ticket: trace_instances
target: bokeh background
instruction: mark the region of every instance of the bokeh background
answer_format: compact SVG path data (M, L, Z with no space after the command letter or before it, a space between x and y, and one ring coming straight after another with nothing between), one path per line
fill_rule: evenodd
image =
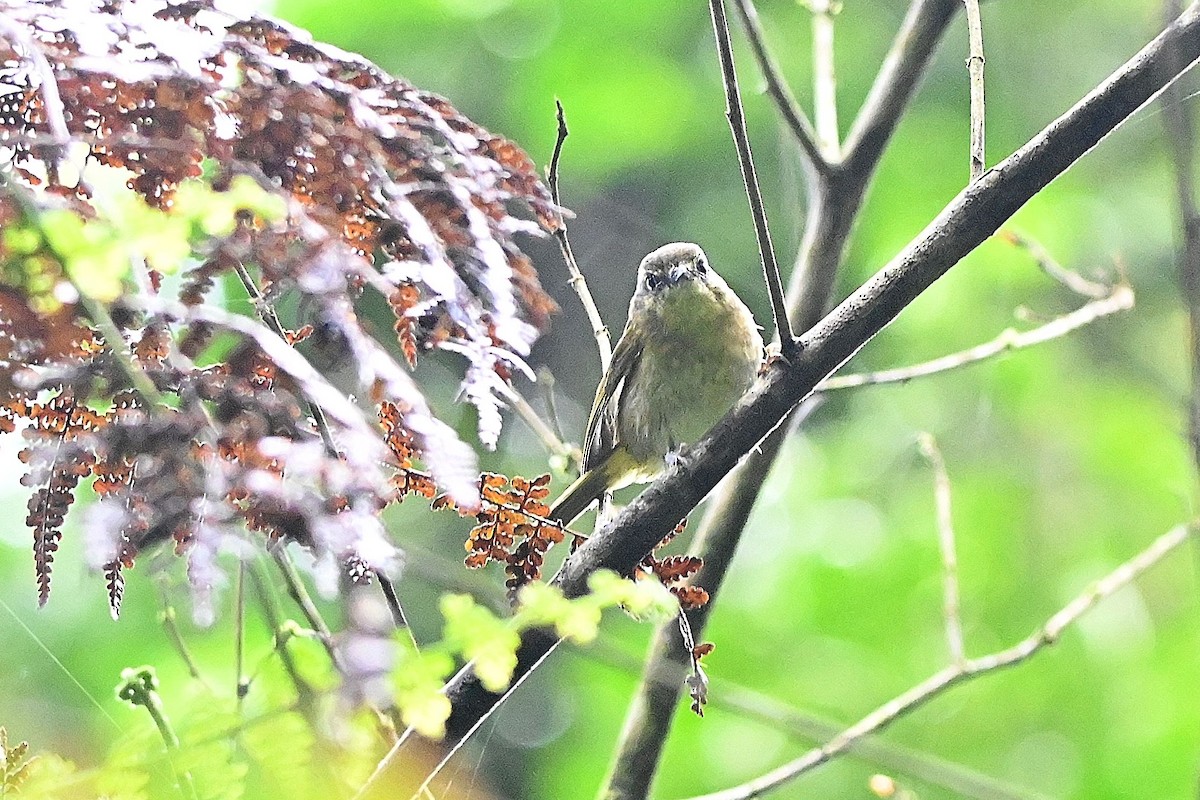
M1137 308L1060 340L937 377L834 395L790 439L761 496L706 638L718 646L708 660L713 700L703 721L680 708L656 794L677 798L738 783L796 756L814 743L785 725L787 712L847 724L947 664L931 474L916 445L919 432L932 432L943 449L952 482L967 653L980 656L1021 639L1098 577L1195 512L1196 480L1186 441L1186 316L1178 296L1174 248L1179 232L1160 112L1151 105L1028 204L1011 223L1069 267L1095 279L1125 276L1137 293ZM404 0L397 2L281 0L262 8L449 99L472 119L513 139L544 165L555 141L554 98L563 100L571 130L562 164L562 188L577 254L608 325L620 330L639 257L667 240L694 239L765 324L770 319L748 212L729 134L706 4L698 2L613 3L608 0ZM868 776L885 771L919 797L1194 798L1200 761L1200 609L1194 552L1180 551L1094 610L1055 645L1021 666L959 686L891 726L881 737L887 758L843 757L776 793L779 798L869 797ZM149 724L111 696L120 669L145 662L158 666L168 706L183 714L197 692L158 621L165 599L179 607L180 627L211 683L233 688L231 615L202 631L191 624L178 560L143 561L131 573L122 620L109 620L102 580L85 568L80 516L68 522L49 607L38 612L15 438L0 439L0 675L0 721L13 735L88 765L103 757L116 731ZM650 630L614 613L593 648L561 652L514 697L451 770L453 791L480 797L563 798L592 796L608 765ZM1139 49L1160 27L1161 11L1154 0L1007 0L985 4L989 164L1008 155ZM880 168L848 250L838 297L850 292L923 228L967 181L968 96L965 25L953 23ZM1042 274L1025 252L993 238L922 296L848 366L853 371L919 362L1068 311L1083 302ZM410 561L400 588L419 639L438 636L437 595L451 587L502 603L502 575L461 568L466 522L408 502L389 521ZM599 375L594 342L552 242L529 241L543 282L563 308L531 359L552 371L561 427L577 440ZM765 96L743 40L734 29L749 123L781 262L788 267L796 251L804 215L803 177L795 146ZM840 127L845 132L906 9L900 0L848 0L836 21ZM809 11L796 0L761 0L763 24L798 97L811 108ZM514 417L497 452L481 456L488 469L532 475L550 468L539 441ZM471 437L473 413L455 403L451 371L430 357L419 373L448 420ZM270 650L266 630L252 614L249 645L256 657ZM541 409L541 390L524 386Z

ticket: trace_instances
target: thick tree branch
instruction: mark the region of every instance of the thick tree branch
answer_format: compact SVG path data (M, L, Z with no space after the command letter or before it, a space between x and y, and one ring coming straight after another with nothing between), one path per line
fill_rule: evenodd
M561 584L569 595L583 593L588 575L598 568L629 569L748 452L762 442L763 456L752 456L728 489L716 498L703 527L713 526L736 538L756 494L755 483L743 483L742 475L762 479L780 439L777 435L762 441L822 379L855 353L927 287L985 239L1029 199L1183 71L1168 65L1167 50L1186 55L1186 64L1200 57L1200 14L1195 5L1100 86L1026 145L962 192L901 254L801 338L806 348L792 364L776 363L729 416L691 450L690 458L675 465L578 551L563 568ZM801 312L821 308L820 288L832 284L831 264L835 267L867 181L943 29L959 5L959 0L914 0L896 44L847 138L847 155L840 172L862 182L856 196L843 200L844 185L827 183L825 201L837 204L827 215L821 213L805 246L793 285L804 287L797 300ZM473 679L458 679L448 688L460 731L494 704L496 698L482 695ZM550 645L529 640L521 663L525 667ZM717 567L722 576L728 562Z
M948 666L879 707L821 747L815 748L796 760L745 784L690 800L749 800L792 780L846 751L863 736L876 732L954 686L982 675L1019 664L1058 640L1063 632L1101 601L1127 585L1188 540L1192 531L1187 525L1180 525L1157 538L1145 549L1106 575L1052 616L1028 637L1006 649Z
M795 338L790 327L781 279L769 231L768 222L752 156L733 59L732 46L723 0L710 0L710 9L726 97L726 113L733 137L754 223L764 276L770 299L776 335L783 357L790 358L795 352Z
M907 248L801 338L803 349L790 364L778 360L729 415L691 449L689 458L673 465L608 525L594 535L563 565L561 584L568 597L585 593L587 576L599 568L628 573L676 523L681 513L694 508L745 455L782 422L789 412L823 379L858 351L913 300L1001 226L1018 209L1181 73L1171 65L1200 59L1200 6L1193 5L1147 46L1059 119L957 196Z
M945 461L932 434L924 433L920 436L919 445L922 453L929 462L934 471L935 496L938 536L943 568L943 615L949 653L953 665L961 665L965 660L964 638L960 610L960 597L956 548L952 514L951 486Z
M871 92L875 108L887 108L895 114L871 121L869 137L862 138L858 156L834 170L817 174L809 185L811 199L805 221L805 231L789 288L789 303L795 328L803 330L815 324L828 309L845 244L878 161L933 52L938 38L957 10L959 0L914 0ZM647 794L677 707L689 663L675 625L662 626L656 635L640 688L631 706L607 789L613 797L638 798ZM700 635L713 608L749 515L766 476L777 455L788 426L781 426L763 441L725 481L709 503L692 548L704 560L704 567L694 580L709 591L711 599L707 605L688 614L694 632ZM815 407L807 403L792 421ZM895 99L880 100L885 94Z

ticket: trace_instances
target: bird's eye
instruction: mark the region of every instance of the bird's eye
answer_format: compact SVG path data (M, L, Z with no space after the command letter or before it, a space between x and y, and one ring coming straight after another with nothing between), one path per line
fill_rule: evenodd
M695 268L697 273L702 275L707 272L708 266L706 260L702 257L698 257L695 261Z
M655 291L662 285L663 279L659 274L651 272L647 272L644 279L644 283L647 290L651 291Z

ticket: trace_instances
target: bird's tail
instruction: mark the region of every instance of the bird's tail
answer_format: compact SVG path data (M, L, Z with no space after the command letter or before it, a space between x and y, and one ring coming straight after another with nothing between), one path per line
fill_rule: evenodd
M607 492L619 488L630 483L628 478L633 460L624 449L616 449L600 463L585 472L574 482L563 491L550 510L548 518L559 521L564 525L570 525Z

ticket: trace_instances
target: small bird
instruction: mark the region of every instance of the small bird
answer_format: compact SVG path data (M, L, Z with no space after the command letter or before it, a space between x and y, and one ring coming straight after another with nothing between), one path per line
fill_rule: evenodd
M557 499L548 516L568 525L604 495L630 484L650 482L662 472L667 461L679 456L681 448L700 439L748 389L757 376L763 356L764 341L749 309L710 266L702 248L692 243L671 243L658 248L642 260L625 327L598 387L586 428L582 475Z

